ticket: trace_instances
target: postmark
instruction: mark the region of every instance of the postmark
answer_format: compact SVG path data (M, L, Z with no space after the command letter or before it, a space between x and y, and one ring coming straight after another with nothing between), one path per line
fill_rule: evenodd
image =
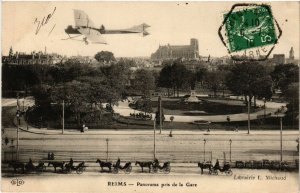
M224 19L222 24L219 29L219 35L223 43L227 49L232 58L237 61L258 60L266 60L272 51L281 36L282 32L277 22L272 14L271 7L265 4L236 4L232 6L231 10L223 15Z

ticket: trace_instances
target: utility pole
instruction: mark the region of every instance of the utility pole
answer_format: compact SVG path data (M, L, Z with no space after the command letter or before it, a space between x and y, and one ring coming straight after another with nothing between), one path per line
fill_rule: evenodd
M251 99L249 95L248 104L248 134L250 134L250 105Z
M281 152L280 156L280 160L282 163L283 155L282 140L282 117L280 117L280 152Z
M20 120L20 112L21 111L17 110L17 115L16 113L17 119L17 154L16 159L19 160L19 134Z
M230 150L229 155L230 157L229 158L231 163L231 148L232 140L231 139L229 140L230 146Z
M23 112L25 112L25 103L24 105L25 101L25 97L24 95L23 102Z
M159 96L159 110L160 118L159 116L160 120L160 135L162 132L162 106L161 102L162 104L161 100L161 96Z
M169 136L172 137L173 135L172 134L173 124L174 116L171 116L170 118L171 124L171 128Z
M264 117L266 117L266 98L263 98L264 104Z
M283 128L282 119L285 115L284 113L285 111L286 110L282 109L274 113L276 115L272 116L275 117L279 118L280 124L280 161L284 160L283 159L283 148L282 139L283 135L282 137Z
M108 145L109 139L107 137L106 142L107 147L106 154L106 161L108 161Z
M156 157L156 120L154 117L154 128L153 126L154 132L154 160Z
M64 134L64 101L63 99L62 108L62 134Z
M202 140L204 141L204 163L205 161L205 149L206 139Z

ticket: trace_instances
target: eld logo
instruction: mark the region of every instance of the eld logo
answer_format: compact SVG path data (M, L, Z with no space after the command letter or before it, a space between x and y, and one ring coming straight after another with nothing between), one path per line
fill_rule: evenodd
M26 182L24 180L16 178L17 179L13 179L11 182L12 185L15 185L20 186L24 184Z

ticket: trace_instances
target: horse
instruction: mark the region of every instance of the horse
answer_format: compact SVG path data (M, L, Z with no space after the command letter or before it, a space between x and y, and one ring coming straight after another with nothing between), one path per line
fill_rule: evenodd
M59 167L60 167L63 171L65 162L64 161L62 162L49 162L48 164L48 168L51 164L54 168L56 173L56 168Z
M24 163L16 161L11 161L10 163L9 161L8 167L12 167L14 170L14 172L16 172L18 168L22 169L22 173L24 173L25 165Z
M198 165L199 168L200 166L201 170L201 174L203 174L203 169L209 169L210 172L212 168L212 164L209 162L205 162L203 163L199 162Z
M100 163L99 164L101 168L101 171L103 171L103 167L105 167L109 168L109 171L111 171L112 163L110 162L104 162L99 159L97 159L96 163Z
M148 167L149 169L149 174L151 170L151 166L153 165L153 162L151 161L146 162L142 162L136 161L135 165L139 165L141 168L143 173L143 167Z

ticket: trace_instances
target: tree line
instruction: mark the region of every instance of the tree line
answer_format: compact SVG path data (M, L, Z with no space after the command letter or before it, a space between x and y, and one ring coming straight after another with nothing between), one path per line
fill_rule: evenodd
M2 89L3 93L10 91L23 91L30 92L35 99L36 107L40 109L41 113L50 112L49 109L53 108L53 104L65 102L67 111L72 115L79 125L83 122L98 118L100 119L103 112L103 104L107 103L109 107L129 95L135 94L149 98L154 90L158 88L166 88L169 96L179 96L179 91L194 89L197 84L204 88L211 90L216 97L217 92L227 90L236 95L243 95L245 99L246 104L257 98L267 100L271 99L275 89L280 89L285 100L289 103L288 107L294 118L298 116L298 106L299 66L292 64L284 64L271 67L254 62L245 62L237 64L227 65L219 65L216 69L212 70L197 62L192 65L196 68L188 68L192 62L179 60L169 61L164 61L160 71L155 71L140 69L133 72L129 68L136 65L133 60L122 59L117 62L112 52L102 51L95 54L95 59L102 63L111 64L97 67L93 67L73 59L54 66L38 65L15 66L7 64L2 64Z

